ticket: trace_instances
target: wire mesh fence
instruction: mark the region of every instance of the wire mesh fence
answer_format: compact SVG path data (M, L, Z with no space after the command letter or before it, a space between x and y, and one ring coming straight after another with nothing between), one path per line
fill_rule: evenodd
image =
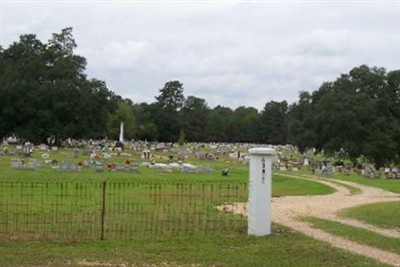
M22 240L77 241L111 239L138 239L186 234L230 233L243 231L246 226L246 219L242 216L222 211L217 207L229 203L233 205L247 200L247 183L212 183L190 182L185 183L169 182L128 182L124 183L108 182L63 182L59 183L21 182L0 182L0 238L17 241Z

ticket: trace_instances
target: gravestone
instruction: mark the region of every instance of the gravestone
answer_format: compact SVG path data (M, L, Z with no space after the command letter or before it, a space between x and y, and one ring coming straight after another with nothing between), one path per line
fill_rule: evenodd
M330 165L323 165L319 172L320 175L330 177L328 176L332 176L334 172L333 167Z
M131 164L130 167L130 172L133 173L138 173L139 169L139 164L135 163L137 164Z
M23 162L20 160L12 160L11 163L11 168L14 169L22 169L23 167Z
M115 166L115 170L118 172L125 172L126 170L125 166L124 165L116 164Z
M80 155L80 150L76 148L73 150L73 156L74 158L78 158Z
M106 159L111 159L112 157L113 156L109 153L103 153L103 158Z
M49 148L48 147L46 144L40 144L38 147L39 150L41 151L45 151Z
M92 152L92 150L88 148L85 148L83 151L83 155L85 156L89 156Z
M214 173L214 169L209 167L197 167L196 169L196 173Z
M43 164L39 162L35 162L34 164L34 168L37 169L41 169L43 166Z
M59 168L61 171L65 171L74 172L79 171L79 167L77 163L73 162L65 162L61 163Z
M30 157L31 155L32 144L30 142L26 142L24 145L24 153L25 157Z
M96 164L94 168L95 170L95 172L103 172L104 171L104 167L103 164Z

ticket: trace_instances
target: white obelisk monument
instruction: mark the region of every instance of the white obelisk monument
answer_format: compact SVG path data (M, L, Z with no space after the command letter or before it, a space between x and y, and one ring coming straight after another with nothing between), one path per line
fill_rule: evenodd
M253 148L249 150L250 157L249 180L248 218L248 235L263 236L271 234L271 189L272 167L272 162L275 152L272 148Z
M119 142L123 143L124 141L124 131L123 133L124 129L124 125L122 121L121 121L120 125L120 129Z

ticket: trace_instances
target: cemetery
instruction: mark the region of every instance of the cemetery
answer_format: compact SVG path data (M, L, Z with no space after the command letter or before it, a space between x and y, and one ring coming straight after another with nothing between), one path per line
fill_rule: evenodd
M144 52L152 54L159 49L154 42L128 40L127 45L110 42L92 54L111 58L98 60L105 69L113 64L112 77L120 80L109 87L106 82L86 74L87 58L74 53L77 45L72 35L73 27L66 27L44 42L34 34L25 34L7 47L0 48L0 266L167 266L400 266L400 70L387 70L382 67L359 65L316 88L317 79L340 67L335 65L323 75L300 73L301 65L278 72L258 63L242 74L242 61L230 60L231 54L236 58L239 51L217 52L228 59L191 56L174 50L174 39L184 43L184 38L171 38L158 55L172 53L176 58L163 62L163 78L181 76L188 80L189 95L184 96L184 84L178 80L169 80L161 87L151 103L141 102L151 88L139 89L137 82L129 84L119 76L125 61L131 61L133 69L125 69L130 77L160 82L153 59L135 54ZM313 53L339 55L348 49L339 49L335 52L319 48L338 38L327 34L329 42L299 45L295 50L313 59ZM277 96L285 84L298 91L298 99L291 103ZM275 91L263 80L258 92L252 85L253 79L277 79ZM116 93L118 84L130 90L135 99ZM271 63L304 57L278 55ZM204 51L218 43L205 37ZM221 73L207 64L221 60ZM185 68L184 74L167 69L169 65ZM211 107L205 99L190 94L198 92L211 98ZM182 56L194 64L188 66L175 61ZM243 99L248 99L259 106L244 106ZM256 52L248 60L257 62L260 52ZM134 51L134 59L126 58L126 51ZM300 88L300 80L304 80L311 88ZM211 76L193 76L199 70ZM268 16L255 17L254 22ZM192 43L189 52L198 44ZM263 36L257 33L253 40ZM97 22L105 20L99 15ZM162 15L161 8L155 14ZM174 16L181 12L170 12Z
M0 239L21 243L34 241L47 242L84 242L122 240L129 243L134 241L170 238L174 236L181 238L188 236L201 239L208 235L215 236L236 235L244 237L248 223L246 218L248 208L245 204L249 195L249 182L250 150L261 145L241 143L188 143L184 144L145 142L140 141L124 142L123 148L116 146L116 142L104 140L79 141L71 140L71 145L60 147L42 144L36 145L29 143L22 144L5 142L1 145L0 162L1 173L0 180L1 204L3 215L0 220ZM354 206L385 201L388 196L400 203L400 179L397 166L389 166L376 170L370 163L361 163L355 167L347 161L342 162L310 152L301 154L292 146L270 146L275 152L271 160L272 180L272 229L266 231L273 236L284 230L283 225L297 230L297 224L291 224L289 217L280 217L292 210L302 210L304 206L317 206L304 219L304 223L311 223L312 227L298 231L306 232L322 226L316 218L353 225L351 220L336 216L342 211ZM364 195L353 194L349 202L343 201L350 194L342 186L353 187L369 185L392 191L384 194L376 193L366 201ZM375 227L373 231L385 236L400 237L399 226L396 222L393 230ZM384 262L392 263L398 260L396 242L393 248L389 248ZM320 213L319 206L331 206L333 210ZM341 199L339 206L329 204L336 197ZM340 246L352 246L351 242L343 239ZM368 252L356 250L352 253L368 256ZM303 195L308 195L307 199L295 200ZM391 210L399 211L397 203ZM45 209L50 213L42 214ZM62 216L58 209L63 210ZM392 214L384 216L391 218Z

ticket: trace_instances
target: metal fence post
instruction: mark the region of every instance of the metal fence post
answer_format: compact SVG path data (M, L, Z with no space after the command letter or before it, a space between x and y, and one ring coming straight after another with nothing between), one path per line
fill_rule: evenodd
M106 181L103 181L102 184L102 199L101 216L101 233L100 240L104 240L104 230L105 220L106 202Z

